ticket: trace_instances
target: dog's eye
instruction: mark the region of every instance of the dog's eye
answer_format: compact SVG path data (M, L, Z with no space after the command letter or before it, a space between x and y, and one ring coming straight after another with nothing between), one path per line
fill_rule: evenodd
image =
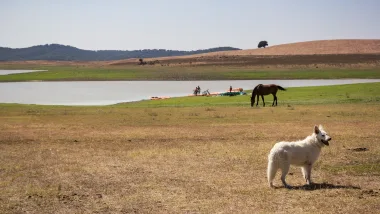
M325 134L322 134L322 137L325 137Z

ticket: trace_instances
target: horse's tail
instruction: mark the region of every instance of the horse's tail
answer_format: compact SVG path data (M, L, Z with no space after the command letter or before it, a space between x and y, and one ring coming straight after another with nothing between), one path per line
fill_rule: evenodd
M286 91L286 89L278 85L277 84L277 88L281 90Z

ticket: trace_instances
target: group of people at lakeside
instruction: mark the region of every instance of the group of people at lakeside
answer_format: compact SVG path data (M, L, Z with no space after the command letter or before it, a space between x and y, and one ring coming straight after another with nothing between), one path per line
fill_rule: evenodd
M198 96L197 95L199 94L200 96L201 90L200 86L197 86L194 90L194 95Z

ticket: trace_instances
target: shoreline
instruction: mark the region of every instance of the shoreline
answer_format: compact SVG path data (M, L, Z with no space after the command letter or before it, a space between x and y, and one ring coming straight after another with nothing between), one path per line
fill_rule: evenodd
M136 98L135 100L125 101L121 99L117 99L116 101L100 99L98 101L92 100L87 101L89 102L78 102L74 101L69 103L68 102L64 103L58 100L54 103L39 102L39 103L35 102L31 102L27 103L24 100L24 103L20 102L1 102L1 104L9 104L30 105L53 106L83 106L92 107L96 106L100 107L105 106L110 106L126 104L131 104L140 103L148 101L156 101L171 100L180 98L183 99L187 99L191 97L197 97L201 99L204 97L223 97L221 96L189 96L189 93L185 93L181 95L174 95L169 96L165 94L158 96L148 94L140 99ZM375 81L369 82L361 82L347 83L319 85L301 86L292 86L290 87L282 85L284 87L288 89L295 90L299 90L296 88L304 88L301 90L309 90L309 88L321 88L326 87L345 86L356 85L369 84L380 83L380 78ZM242 87L242 89L247 95L251 94L251 88L246 87L246 88ZM165 99L151 100L150 97L170 97L170 99ZM66 99L71 99L69 95ZM82 99L86 99L85 95ZM55 94L59 97L60 95ZM197 100L196 98L192 100ZM209 92L212 93L213 91ZM271 97L268 98L271 99ZM92 92L95 93L97 92ZM241 96L236 96L239 97Z

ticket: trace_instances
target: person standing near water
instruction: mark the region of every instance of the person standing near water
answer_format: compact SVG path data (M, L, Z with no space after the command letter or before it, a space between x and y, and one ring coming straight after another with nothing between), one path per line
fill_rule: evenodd
M232 86L230 86L230 94L232 91Z

